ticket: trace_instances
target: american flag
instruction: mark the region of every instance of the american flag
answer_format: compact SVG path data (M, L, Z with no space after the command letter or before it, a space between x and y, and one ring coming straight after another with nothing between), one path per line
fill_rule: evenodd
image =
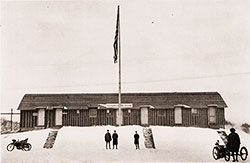
M114 63L117 63L118 61L118 40L119 30L118 32L119 28L119 7L118 5L117 15L117 19L116 28L114 40L113 46L114 50L114 54L113 59L114 57Z

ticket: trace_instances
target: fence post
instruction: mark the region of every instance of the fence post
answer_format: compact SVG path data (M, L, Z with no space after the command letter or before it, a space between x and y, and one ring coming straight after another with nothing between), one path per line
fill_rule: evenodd
M11 108L11 132L12 130L12 118L13 112L13 108Z

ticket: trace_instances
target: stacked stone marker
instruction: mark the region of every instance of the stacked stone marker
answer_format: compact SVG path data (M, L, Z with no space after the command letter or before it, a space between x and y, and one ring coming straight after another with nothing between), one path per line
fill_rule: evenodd
M146 148L154 148L155 150L155 146L153 136L152 129L148 127L144 127L146 128L143 128L143 135L145 139L144 143Z
M53 148L53 146L55 142L58 131L51 131L48 136L45 143L43 148L45 148L49 149Z

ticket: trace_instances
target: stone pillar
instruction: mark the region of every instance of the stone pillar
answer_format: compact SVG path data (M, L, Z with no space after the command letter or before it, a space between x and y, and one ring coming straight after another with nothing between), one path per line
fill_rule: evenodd
M151 128L147 127L143 128L143 135L145 139L144 143L146 148L154 148L155 149L156 148L155 145L153 137L153 133Z

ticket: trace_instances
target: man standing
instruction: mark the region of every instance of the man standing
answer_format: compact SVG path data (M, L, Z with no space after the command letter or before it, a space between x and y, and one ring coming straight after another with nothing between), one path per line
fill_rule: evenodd
M138 148L140 151L139 144L139 133L138 135L136 130L134 136L134 143L137 151Z
M228 141L227 146L228 150L232 152L233 160L233 162L237 161L238 163L238 153L240 145L240 139L238 134L234 132L236 131L234 130L236 129L232 128L230 130L231 133L228 136ZM235 152L236 154L236 160L235 157Z
M117 135L116 130L114 130L114 132L112 136L113 140L113 150L116 145L116 149L119 149L117 148L118 142L118 133Z
M107 130L107 133L105 135L106 149L108 149L108 145L110 150L111 149L110 145L111 137L111 133L110 135L109 130Z

